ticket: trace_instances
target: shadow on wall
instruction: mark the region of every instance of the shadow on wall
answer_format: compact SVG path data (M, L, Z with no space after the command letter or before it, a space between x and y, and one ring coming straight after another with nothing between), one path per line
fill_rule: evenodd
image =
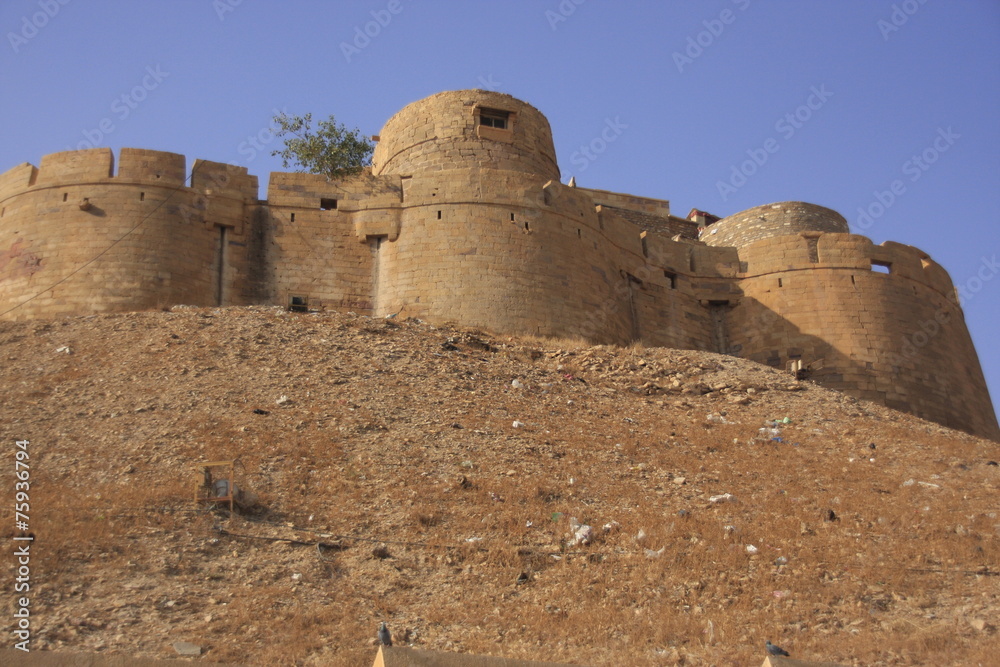
M958 361L972 348L963 344L964 326L959 314L939 315L924 345L915 345L912 340L923 341L922 336L877 332L873 326L857 327L845 334L843 324L831 316L826 319L827 329L841 331L839 338L822 331L808 331L755 299L746 297L726 314L728 348L719 351L780 369L790 369L790 363L802 362L802 378L862 400L867 400L959 430L1000 441L1000 430L992 410L982 408L990 402L977 360ZM960 372L939 372L935 370L949 365ZM888 342L878 349L879 339Z

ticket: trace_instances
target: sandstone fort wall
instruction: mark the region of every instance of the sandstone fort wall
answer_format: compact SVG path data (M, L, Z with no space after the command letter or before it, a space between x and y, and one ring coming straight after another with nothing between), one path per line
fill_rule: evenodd
M45 155L38 168L24 163L0 175L0 312L5 319L19 319L190 305L281 304L299 310L335 310L453 322L507 332L583 338L596 343L643 344L728 353L779 367L800 361L809 377L823 385L997 440L1000 433L978 359L948 274L919 249L850 234L845 219L832 210L799 201L759 206L708 224L671 215L668 201L561 184L548 122L535 108L507 95L483 91L441 93L407 106L387 122L379 138L372 169L355 177L336 179L301 173L271 173L266 201L257 199L257 179L242 168L198 159L188 173L183 155L122 148L117 169L108 148Z

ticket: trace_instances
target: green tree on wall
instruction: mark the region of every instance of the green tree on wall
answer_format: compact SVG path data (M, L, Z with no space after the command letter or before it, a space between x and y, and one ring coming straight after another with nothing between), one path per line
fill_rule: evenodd
M284 138L285 147L281 150L276 150L271 153L282 158L284 167L298 166L300 171L326 175L330 180L358 173L371 164L371 158L375 145L366 138L361 137L359 129L348 130L344 124L337 124L332 113L327 120L320 121L315 132L311 129L312 117L310 112L302 116L291 116L281 113L274 117L273 127L277 127L275 135Z

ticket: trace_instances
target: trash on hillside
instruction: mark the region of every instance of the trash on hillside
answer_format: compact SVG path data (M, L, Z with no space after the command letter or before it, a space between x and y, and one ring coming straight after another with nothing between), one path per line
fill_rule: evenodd
M72 351L70 347L66 346L61 346L54 351L58 353L72 354Z
M281 395L276 401L276 405L288 405L292 403L291 399L290 399L285 395Z
M522 389L524 386L519 380L515 379L511 381L511 387L514 389Z
M746 546L746 552L751 555L757 554L759 550L755 545L749 544L747 545Z
M665 551L665 546L658 550L646 549L644 551L647 558L654 559L661 557Z
M640 529L635 537L636 542L640 542L642 541L646 538L646 534L644 530Z
M724 424L728 423L724 417L717 412L706 414L706 421L709 423L713 423Z
M723 493L723 494L712 496L708 499L712 503L717 503L715 504L730 502L736 502L735 496L730 493Z
M522 428L524 425L524 423L520 421L515 420L512 424L513 429L514 428Z
M194 497L195 503L215 507L221 504L228 504L231 512L235 509L245 512L251 511L257 507L259 499L255 493L239 487L235 482L235 460L222 461L200 462L193 465L201 471L197 479Z
M573 540L573 545L586 545L590 544L593 532L591 526L587 525L580 525L574 533Z
M780 556L774 561L775 565L780 566L786 565L788 562L788 558L784 556Z

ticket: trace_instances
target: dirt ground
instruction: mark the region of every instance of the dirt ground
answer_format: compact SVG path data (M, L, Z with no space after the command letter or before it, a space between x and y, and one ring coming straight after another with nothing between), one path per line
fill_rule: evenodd
M13 637L19 596L30 597L31 650L95 651L151 658L176 658L175 641L201 646L201 660L259 665L369 665L374 657L377 623L385 620L399 646L591 665L758 665L769 639L798 658L856 665L995 665L1000 587L1000 445L832 392L758 364L710 353L507 337L465 328L337 314L296 314L273 308L175 309L165 311L0 324L2 535L14 537L17 441L25 439L30 475L30 591L15 594L18 541L4 540L4 637ZM258 498L255 511L234 515L194 503L201 461L236 459L236 484Z

